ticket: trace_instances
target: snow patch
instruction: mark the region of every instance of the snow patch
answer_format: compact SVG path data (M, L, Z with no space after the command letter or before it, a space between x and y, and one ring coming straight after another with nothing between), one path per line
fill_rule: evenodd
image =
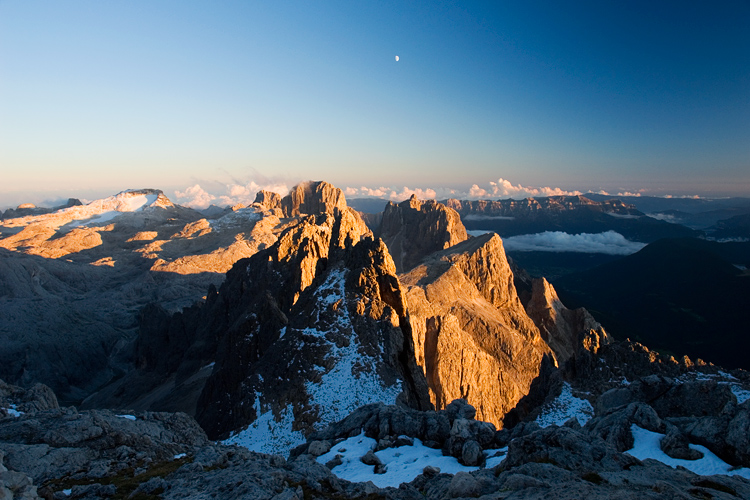
M20 416L25 414L25 412L18 411L17 408L16 404L10 404L8 408L4 408L4 409L8 415L8 416L15 417L20 417Z
M212 230L220 230L224 228L232 226L245 225L252 222L253 223L258 221L262 218L261 214L257 212L255 208L245 208L230 212L219 218L208 221Z
M730 389L737 399L737 404L741 404L749 400L750 400L750 391L743 388L737 384L730 384Z
M632 423L631 430L634 440L634 447L625 452L640 460L654 459L672 467L681 466L699 475L712 475L716 474L727 475L739 475L750 480L750 469L746 468L734 469L729 465L703 446L690 444L690 448L702 452L704 457L697 460L685 460L672 458L662 451L660 447L660 441L665 435L644 429Z
M502 448L496 449L492 449L484 450L484 454L486 458L485 468L492 468L498 465L504 461L506 457L508 450L508 446Z
M117 415L117 417L118 417L134 421L136 420L136 417L133 415Z
M375 402L383 402L387 404L395 404L396 399L402 390L401 384L397 383L389 387L384 386L375 372L377 360L362 354L354 333L348 310L345 306L340 308L336 326L351 333L349 346L340 347L329 341L330 349L330 357L336 360L334 366L322 376L319 383L307 382L305 386L311 400L311 406L318 406L319 418L323 424L341 420L363 405ZM346 269L336 269L331 272L324 283L316 292L317 303L327 309L345 297ZM304 334L325 338L325 332L309 328L304 330Z
M187 454L185 453L182 453L174 455L173 459L175 459L175 460L183 458L187 456Z
M124 191L114 196L90 202L86 205L66 208L56 212L65 218L61 223L69 222L68 229L83 226L101 225L127 212L133 212L151 207L164 207L171 206L171 202L159 200L159 194L152 193L144 194L137 191ZM49 218L51 214L37 218Z
M328 346L329 351L327 356L332 363L325 364L332 367L327 370L321 365L317 367L321 376L318 382L306 382L305 387L310 407L318 412L319 428L343 419L358 408L369 403L380 402L395 404L397 396L402 392L401 382L385 387L376 372L378 359L364 354L353 328L346 304L336 309L334 322L326 329L307 328L301 331L299 350L305 346L304 338L315 337L317 342ZM293 409L290 405L276 417L271 410L263 413L260 404L260 394L256 394L255 405L257 418L249 427L232 435L224 443L244 446L253 451L285 454L306 440L302 432L293 430L294 417ZM320 324L320 312L332 308L338 301L344 301L347 270L343 268L335 268L330 271L324 282L315 292L316 310L313 314L313 323ZM348 345L339 346L329 338L332 333L350 338ZM279 335L289 334L285 328Z
M374 467L365 464L359 459L369 451L375 449L376 441L365 436L363 431L360 435L352 437L336 445L327 453L316 458L319 463L325 464L339 455L343 463L331 469L333 473L340 478L352 482L363 482L372 481L378 488L397 487L402 483L410 482L424 470L427 465L439 467L442 473L454 474L461 471L468 472L478 470L478 467L469 467L460 464L456 458L448 456L443 456L441 450L426 447L419 439L415 438L413 446L403 446L396 448L387 448L374 453L386 467L386 472L382 474L374 474Z
M305 437L301 431L294 431L293 426L294 418L292 405L288 406L280 412L278 421L271 410L261 414L260 395L256 393L255 402L256 420L245 429L232 435L221 443L228 445L239 445L256 452L272 454L281 452L286 453L297 446L305 442Z
M564 381L561 394L553 401L544 405L540 414L536 420L537 424L541 427L547 427L551 425L561 426L571 418L575 417L582 426L592 418L594 411L592 406L587 400L575 397L572 393L572 386L568 383Z

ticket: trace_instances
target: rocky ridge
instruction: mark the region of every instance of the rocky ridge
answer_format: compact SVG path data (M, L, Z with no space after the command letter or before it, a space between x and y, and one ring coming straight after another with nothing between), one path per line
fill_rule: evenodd
M575 210L587 210L624 215L642 216L642 212L638 211L634 205L624 203L618 199L612 199L604 201L594 201L582 195L575 196L554 196L534 198L526 198L522 200L465 200L449 199L444 202L446 206L455 210L464 218L478 215L511 217L528 216L535 213L568 211Z
M625 203L618 199L604 199L600 201L594 201L584 195L576 196L556 196L529 198L521 200L462 200L450 199L443 201L445 205L459 213L464 224L468 230L490 230L496 232L503 237L546 232L562 231L570 234L595 233L614 231L633 241L649 242L666 237L694 237L702 235L702 233L677 224L673 224L647 216L633 205Z
M127 371L136 332L138 311L151 301L168 310L175 311L202 298L210 284L219 284L234 262L274 243L284 224L275 213L252 207L229 212L218 219L208 220L192 209L173 205L161 191L147 189L126 191L105 199L52 211L1 220L0 226L0 300L4 313L0 318L1 345L0 356L0 377L15 383L47 382L67 403L78 402Z
M327 200L343 200L343 194L323 182L292 189L297 196L287 196L297 214L309 207L329 206L329 211L290 219L274 245L236 263L219 289L211 288L205 301L172 316L154 306L144 311L141 320L141 331L136 345L137 369L84 402L87 407L107 406L116 401L134 408L181 409L195 415L212 437L227 437L231 431L235 439L248 440L266 427L277 429L275 446L290 448L311 431L337 419L362 404L372 401L402 402L422 409L430 405L424 378L415 363L408 312L392 259L382 241L375 240L356 212L337 202L326 205ZM261 193L259 199L277 203L280 198ZM337 397L331 393L334 385L343 391ZM326 402L335 397L335 408ZM318 201L309 198L317 193Z
M563 365L575 357L579 347L579 336L593 334L599 344L609 344L612 340L610 336L585 308L571 310L564 306L553 286L544 278L533 279L531 296L525 307L529 316L538 327L543 339L555 354L559 365Z
M15 208L9 208L0 214L0 219L13 219L28 216L41 215L57 211L62 209L80 205L82 205L81 201L75 198L69 198L65 204L52 208L42 207L38 207L31 203L24 203Z

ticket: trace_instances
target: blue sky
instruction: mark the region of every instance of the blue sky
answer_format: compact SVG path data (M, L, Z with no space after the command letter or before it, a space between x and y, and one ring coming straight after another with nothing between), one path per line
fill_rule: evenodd
M578 190L637 191L654 194L750 195L750 3L741 1L707 2L315 2L70 1L0 0L0 205L12 205L25 199L110 194L126 188L154 187L173 192L197 185L217 198L241 187L293 184L304 179L325 179L340 187L392 187L465 193L474 185L494 194L488 182L506 179L516 186Z

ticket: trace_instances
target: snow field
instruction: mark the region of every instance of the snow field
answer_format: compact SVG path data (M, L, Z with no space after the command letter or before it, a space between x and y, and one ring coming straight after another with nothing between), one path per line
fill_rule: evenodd
M625 452L640 460L654 459L672 467L681 466L699 475L739 475L750 480L750 469L746 468L734 469L729 465L703 446L690 444L690 448L698 450L704 454L703 459L693 460L676 459L669 456L661 450L660 442L664 435L659 433L649 431L633 424L631 430L634 440L634 447Z
M574 416L583 427L592 417L594 412L592 405L586 400L573 396L571 385L565 381L560 395L552 402L544 405L540 414L536 420L537 424L541 427L547 427L551 425L561 426Z
M342 463L331 470L339 478L353 482L364 482L371 481L378 487L397 487L402 483L411 481L421 473L426 466L438 467L442 473L455 474L462 471L467 472L478 470L480 468L461 465L455 457L443 456L441 450L425 447L420 440L415 438L413 446L403 446L395 448L387 448L374 453L386 467L385 474L374 474L374 467L363 463L360 459L369 451L375 449L377 442L373 439L365 436L364 431L357 436L351 437L333 446L329 452L316 458L318 462L325 464L339 455ZM485 454L489 456L486 467L493 467L501 462L508 448L497 450L486 450Z
M356 409L369 403L380 402L393 405L402 389L401 384L385 387L374 371L378 360L362 354L346 307L339 307L336 312L336 319L330 330L341 331L351 339L348 346L340 347L326 338L330 331L311 328L303 329L303 335L315 337L329 345L329 357L335 360L334 366L321 375L320 383L306 382L305 387L311 407L317 408L321 427L343 419ZM257 452L287 454L295 447L305 442L303 432L293 430L294 417L292 405L284 409L277 418L270 409L263 413L260 403L262 394L256 394L255 407L258 418L244 430L235 433L222 443L240 445ZM345 268L332 269L325 281L315 293L318 318L321 310L328 309L337 302L345 300L345 283L347 272ZM280 333L280 337L287 334L286 328ZM304 341L296 348L303 349Z

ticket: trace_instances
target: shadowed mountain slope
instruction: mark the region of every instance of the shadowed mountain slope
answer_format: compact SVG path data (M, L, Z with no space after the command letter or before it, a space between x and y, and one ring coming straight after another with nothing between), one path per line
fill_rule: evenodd
M658 349L667 351L679 356L686 354L693 358L699 357L730 367L750 367L744 352L750 345L745 310L747 298L750 294L750 277L718 255L717 250L722 244L695 239L666 239L652 243L637 253L587 271L567 276L554 282L563 301L573 305L584 306L618 338L628 337Z

